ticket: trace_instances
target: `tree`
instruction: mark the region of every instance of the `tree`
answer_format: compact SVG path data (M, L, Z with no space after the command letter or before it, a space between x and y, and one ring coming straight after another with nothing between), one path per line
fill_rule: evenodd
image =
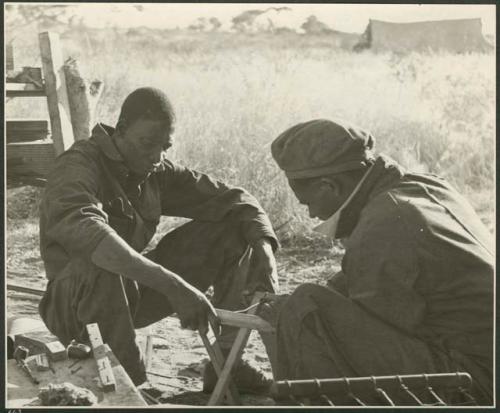
M222 25L222 23L215 17L211 17L209 20L209 22L212 26L211 30L213 31L217 31Z
M307 19L301 26L301 27L305 32L307 34L322 34L329 33L333 31L329 26L322 22L318 20L316 16L312 15L307 18Z
M234 17L232 20L233 25L233 29L240 32L247 32L251 28L255 18L266 11L260 10L247 10Z
M190 30L197 31L205 31L207 28L208 24L207 19L203 17L198 17L195 22L188 26L189 31Z
M5 6L5 24L10 33L19 31L31 24L36 23L39 28L48 28L63 24L67 24L68 20L71 16L70 13L70 9L68 5L41 5L34 3L29 4L9 4Z

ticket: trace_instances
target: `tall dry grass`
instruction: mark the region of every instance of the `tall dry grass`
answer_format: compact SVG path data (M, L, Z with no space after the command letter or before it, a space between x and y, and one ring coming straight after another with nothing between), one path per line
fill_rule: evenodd
M232 184L245 187L259 199L276 226L289 222L281 230L281 237L290 236L310 227L306 212L297 203L270 155L270 143L282 131L296 123L314 118L344 118L370 130L376 138L379 151L386 153L410 169L441 174L466 194L487 223L493 224L495 114L495 55L476 54L458 55L445 54L400 56L389 54L375 55L368 51L358 54L330 47L327 38L292 35L271 36L267 35L192 34L172 31L122 32L109 30L68 33L63 38L64 53L78 59L88 75L104 80L106 87L98 108L98 118L104 123L115 124L123 98L135 88L147 85L161 88L170 96L177 114L175 141L171 157ZM7 115L32 116L45 105L27 107L11 101L7 107ZM36 59L36 53L29 53L29 40L24 41L25 59ZM31 48L37 47L35 36Z

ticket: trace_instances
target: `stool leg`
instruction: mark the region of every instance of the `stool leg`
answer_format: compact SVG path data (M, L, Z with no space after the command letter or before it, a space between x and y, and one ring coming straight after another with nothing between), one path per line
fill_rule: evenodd
M218 405L220 402L226 390L231 378L230 373L235 364L241 357L241 355L250 335L250 330L246 328L240 329L222 370L214 390L209 400L208 405Z
M241 357L242 352L248 341L251 330L247 328L241 328L238 333L222 370L215 388L209 400L208 405L216 405L220 403L222 396L225 392L228 385L231 381L230 376L231 371L235 364ZM252 305L259 302L262 297L260 293L256 293L253 298L251 303ZM254 314L258 308L252 308L249 312L249 314Z
M200 334L201 338L209 356L217 376L220 377L223 369L224 361L224 357L216 340L212 346L206 334ZM227 401L232 405L240 404L239 398L239 394L236 387L230 379L229 388L226 392Z

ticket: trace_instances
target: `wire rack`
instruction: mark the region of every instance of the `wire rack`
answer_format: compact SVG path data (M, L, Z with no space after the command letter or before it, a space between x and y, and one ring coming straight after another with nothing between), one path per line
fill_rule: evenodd
M470 392L472 381L470 374L459 372L455 373L407 375L358 377L348 378L297 380L290 380L278 381L273 384L272 391L274 398L282 405L298 405L302 406L313 405L336 406L448 406L474 406L478 404Z

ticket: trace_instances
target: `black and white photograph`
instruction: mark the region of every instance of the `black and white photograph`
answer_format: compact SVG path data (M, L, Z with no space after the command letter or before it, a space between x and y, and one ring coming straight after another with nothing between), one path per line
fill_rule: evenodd
M496 406L495 218L496 194L496 4L491 2L469 4L253 3L205 3L17 2L4 2L4 379L4 408L10 411L83 407L90 409L287 408L435 408Z

